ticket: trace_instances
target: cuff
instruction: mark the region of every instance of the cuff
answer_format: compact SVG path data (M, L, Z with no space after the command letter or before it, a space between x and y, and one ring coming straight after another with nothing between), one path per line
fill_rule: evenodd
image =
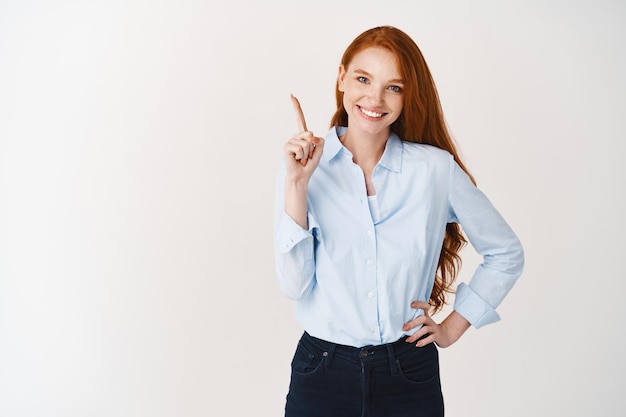
M288 215L283 213L279 221L280 223L277 230L276 250L281 253L289 252L292 248L302 241L313 236L310 230L305 230ZM309 216L309 225L312 225L311 216Z
M454 309L472 324L476 328L499 321L500 317L495 310L465 283L460 283L457 289L454 306Z

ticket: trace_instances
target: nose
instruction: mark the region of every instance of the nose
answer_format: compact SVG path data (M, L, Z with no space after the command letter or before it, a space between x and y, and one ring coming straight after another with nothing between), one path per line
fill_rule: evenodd
M378 104L382 102L383 94L383 89L373 87L369 92L368 97L371 102L371 104Z

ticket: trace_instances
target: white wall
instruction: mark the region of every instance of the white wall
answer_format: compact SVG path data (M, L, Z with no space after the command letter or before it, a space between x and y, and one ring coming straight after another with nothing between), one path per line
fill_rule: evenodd
M444 395L449 416L624 415L623 387L626 383L623 294L626 287L623 268L626 173L622 162L626 127L626 6L621 1L419 1L271 2L235 1L220 3L185 0L33 1L0 1L0 416L281 416L292 353L301 330L292 316L293 305L280 294L275 281L271 238L274 176L282 142L296 130L289 101L291 91L301 99L311 130L323 134L333 110L334 76L342 51L357 34L373 26L390 23L406 31L420 44L438 84L446 117L479 184L518 232L526 248L527 266L522 279L500 308L502 322L467 333L459 343L441 353ZM467 280L478 260L468 248L462 280Z

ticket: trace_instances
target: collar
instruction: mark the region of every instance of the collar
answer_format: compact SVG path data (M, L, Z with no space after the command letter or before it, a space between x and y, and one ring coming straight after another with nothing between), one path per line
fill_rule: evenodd
M390 133L382 156L378 164L393 172L401 172L402 167L403 143L401 139L394 133ZM325 137L324 152L322 156L322 161L329 164L334 160L344 153L350 154L347 148L345 148L338 138L345 133L348 127L338 126L334 126Z

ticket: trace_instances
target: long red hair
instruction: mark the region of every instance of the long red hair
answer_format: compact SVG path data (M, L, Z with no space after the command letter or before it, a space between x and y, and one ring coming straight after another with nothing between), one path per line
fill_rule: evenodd
M475 181L461 160L455 143L447 128L435 84L426 62L418 46L406 33L394 27L382 26L367 30L354 39L343 54L341 63L346 69L356 54L368 47L380 47L390 50L397 58L397 65L404 82L403 111L396 121L391 126L391 131L404 141L427 144L448 151L463 170ZM452 286L461 266L460 250L467 242L458 223L447 223L434 285L429 301L435 312L441 310L446 303L446 293L453 293ZM343 106L343 93L336 87L336 101L337 109L331 120L331 126L348 126L348 115Z

